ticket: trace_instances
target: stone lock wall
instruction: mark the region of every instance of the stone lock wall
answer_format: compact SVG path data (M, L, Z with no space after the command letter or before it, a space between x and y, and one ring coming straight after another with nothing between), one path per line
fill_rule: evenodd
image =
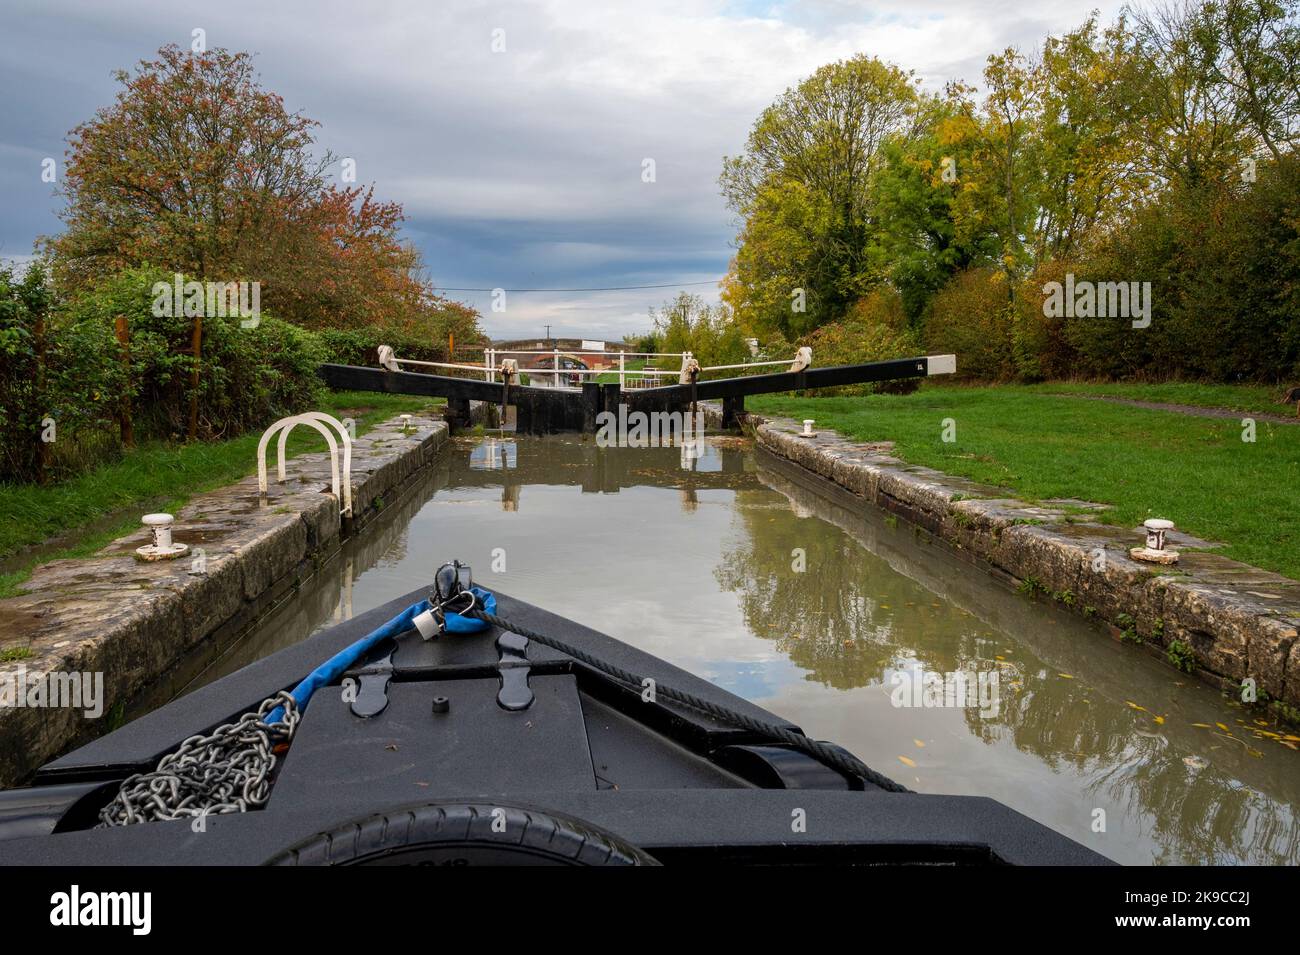
M1169 660L1171 647L1191 654L1188 663L1199 677L1239 697L1245 680L1253 679L1257 696L1292 724L1300 720L1300 582L1214 554L1215 544L1175 532L1168 539L1173 548L1185 548L1178 564L1167 568L1131 560L1128 550L1143 543L1142 529L1117 528L1088 519L1087 513L1103 506L1082 501L1049 501L1036 505L1017 500L1008 491L905 463L891 454L892 444L858 444L823 429L813 438L800 437L801 423L747 414L743 423L758 445L854 493L868 503L906 519L953 548L971 554L995 571L1051 596L1075 610L1110 624L1114 633L1126 635Z

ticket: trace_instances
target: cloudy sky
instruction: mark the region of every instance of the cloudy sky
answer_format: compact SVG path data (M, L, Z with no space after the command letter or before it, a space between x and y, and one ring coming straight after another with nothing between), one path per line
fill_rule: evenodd
M1095 7L1109 20L1120 5L1089 0L912 0L783 2L706 0L538 0L534 2L345 2L279 3L99 2L95 0L5 0L0 39L0 258L29 256L35 236L57 231L59 199L41 176L42 159L55 157L61 174L67 131L114 97L112 70L129 67L170 41L188 47L194 29L205 30L207 45L253 52L265 86L282 94L288 107L320 121L319 143L357 163L358 179L406 208L405 233L421 248L436 284L445 287L557 289L695 283L690 289L712 299L732 252L735 225L715 186L722 156L740 151L752 120L776 95L826 62L862 51L916 70L933 89L954 78L977 81L986 55L1010 45L1031 49L1048 33L1075 27ZM531 337L549 323L556 334L611 338L648 328L647 310L675 290L507 294L505 313L493 313L487 293L448 293L481 308L486 329L496 336ZM655 182L642 182L643 160L655 160Z

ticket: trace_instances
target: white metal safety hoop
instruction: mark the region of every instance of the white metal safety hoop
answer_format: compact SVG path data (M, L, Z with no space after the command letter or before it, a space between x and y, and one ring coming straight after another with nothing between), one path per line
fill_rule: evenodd
M351 473L352 444L350 435L342 423L330 415L320 412L309 412L281 419L268 428L260 439L257 454L259 491L263 496L268 490L266 452L270 439L278 433L277 452L278 465L277 470L279 483L286 482L286 444L290 432L300 424L311 426L324 436L329 446L331 458L332 490L336 498L342 502L341 513L345 516L352 516ZM338 455L339 447L334 435L335 430L343 441L343 476L341 481Z

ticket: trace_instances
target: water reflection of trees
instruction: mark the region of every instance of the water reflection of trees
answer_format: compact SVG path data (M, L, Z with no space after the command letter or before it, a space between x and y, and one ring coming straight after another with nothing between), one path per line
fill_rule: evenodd
M887 670L915 661L931 672L1000 668L998 713L985 717L977 707L960 710L970 733L987 744L1006 740L1054 770L1077 773L1101 807L1123 807L1132 818L1142 820L1165 862L1294 862L1300 845L1300 821L1287 802L1268 795L1211 766L1195 771L1163 736L1139 730L1150 718L1106 698L1084 680L1059 678L1054 668L1032 654L1024 644L991 638L987 627L900 573L840 529L820 520L799 519L767 490L737 492L737 530L714 573L719 585L736 595L749 630L773 643L816 681L843 690L887 682ZM806 572L792 570L795 547L805 551Z
M1113 812L1115 807L1124 807L1130 815L1143 819L1147 838L1160 848L1155 862L1170 864L1294 864L1300 840L1300 823L1293 808L1211 765L1192 768L1159 736L1133 735L1120 758L1112 762L1089 760L1092 770L1088 791L1097 797L1097 805Z
M819 521L793 519L785 507L774 508L770 492L738 491L738 513L743 529L728 548L714 574L721 587L736 594L749 629L774 642L792 661L810 672L815 679L841 690L877 683L902 652L916 657L929 669L952 670L977 656L975 629L953 626L948 607L933 607L934 597ZM795 548L803 549L806 571L797 572L792 569Z

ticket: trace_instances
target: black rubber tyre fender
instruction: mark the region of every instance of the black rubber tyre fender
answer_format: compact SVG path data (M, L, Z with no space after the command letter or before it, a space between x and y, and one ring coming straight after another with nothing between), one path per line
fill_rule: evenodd
M341 865L559 865L586 866L659 865L655 859L622 839L582 820L538 809L482 804L432 803L370 815L317 834L275 855L264 864L296 866Z

